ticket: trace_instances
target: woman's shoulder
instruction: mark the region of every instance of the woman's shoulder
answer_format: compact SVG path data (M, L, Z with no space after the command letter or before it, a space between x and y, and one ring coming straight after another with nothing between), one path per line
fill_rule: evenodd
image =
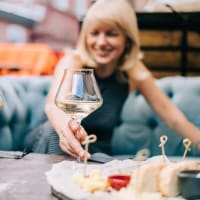
M63 57L62 57L58 63L58 68L82 68L83 66L84 65L80 55L78 51L79 50L68 49L63 52L65 52Z
M143 81L147 79L148 77L152 75L148 68L140 61L138 61L137 65L132 68L129 72L129 74L130 78L135 80L136 81Z

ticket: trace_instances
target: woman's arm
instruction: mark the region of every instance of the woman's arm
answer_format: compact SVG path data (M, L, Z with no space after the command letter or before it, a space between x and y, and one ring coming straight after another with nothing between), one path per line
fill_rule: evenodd
M139 63L139 67L144 73L146 70L146 74L150 74L143 79L138 79L133 76L132 77L132 81L136 87L144 97L150 105L152 108L165 123L172 129L176 132L180 134L183 138L189 138L194 144L200 141L200 130L189 121L188 120L185 116L169 99L161 90L157 85L154 79L150 73L142 63Z
M45 107L45 111L50 122L56 131L60 139L60 146L62 150L75 157L79 157L83 159L85 155L85 152L82 147L80 143L80 142L84 140L86 133L82 126L81 126L73 120L70 119L66 114L66 113L57 107L54 102L55 96L59 86L63 73L65 68L69 67L78 68L82 68L82 63L79 55L76 53L71 52L71 53L61 59L56 68L55 71L53 78L51 87L48 94L46 103Z

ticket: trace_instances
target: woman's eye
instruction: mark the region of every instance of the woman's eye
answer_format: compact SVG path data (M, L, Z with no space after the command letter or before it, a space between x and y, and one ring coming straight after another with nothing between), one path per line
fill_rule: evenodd
M106 36L111 37L115 37L119 36L119 32L113 31L108 31L103 33L99 31L93 31L89 32L89 35L94 36L98 36L100 34L104 34Z
M117 36L120 34L117 32L110 31L112 32L107 32L108 37L109 36L114 36L112 37Z
M95 36L98 35L98 31L93 31L89 33L91 36Z

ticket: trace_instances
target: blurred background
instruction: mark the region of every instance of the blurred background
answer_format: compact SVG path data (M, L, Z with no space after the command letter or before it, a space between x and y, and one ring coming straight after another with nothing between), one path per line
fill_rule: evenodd
M195 76L200 76L200 70L200 0L129 0L136 11L139 25L142 49L144 62L150 69L156 77L160 77L172 75ZM0 73L1 75L13 72L18 72L25 68L23 64L11 62L12 57L19 61L14 54L11 57L11 50L14 51L14 47L6 44L32 44L47 45L50 50L55 54L49 70L39 72L36 70L39 74L51 74L56 63L64 53L64 49L68 47L73 48L75 47L81 26L81 22L87 9L95 1L89 0L0 0L0 65ZM10 68L7 71L3 68ZM23 49L27 48L24 45ZM23 58L26 56L23 53ZM29 52L31 52L29 45Z
M1 31L0 42L13 42L17 43L26 42L37 42L46 43L50 45L54 50L59 50L66 46L66 45L73 46L75 45L78 35L79 31L79 20L85 12L91 3L91 0L0 0L0 29Z

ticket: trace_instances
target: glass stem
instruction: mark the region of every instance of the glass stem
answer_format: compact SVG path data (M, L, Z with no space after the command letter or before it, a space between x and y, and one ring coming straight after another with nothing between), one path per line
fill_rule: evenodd
M73 120L77 120L75 121L79 124L79 128L81 125L81 120L83 119L79 118L73 118ZM78 164L81 162L81 159L79 155L78 156L76 160Z

